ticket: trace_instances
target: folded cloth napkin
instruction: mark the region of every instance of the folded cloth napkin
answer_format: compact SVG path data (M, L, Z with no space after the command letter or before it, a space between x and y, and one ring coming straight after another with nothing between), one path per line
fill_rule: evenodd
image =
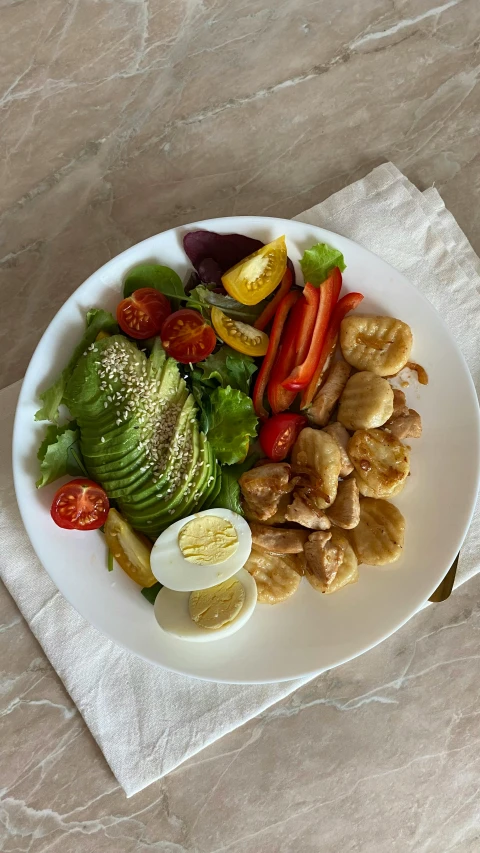
M26 535L14 500L10 456L12 420L20 383L0 391L0 574L82 715L128 797L163 776L192 755L301 686L304 679L280 684L241 686L207 683L167 672L129 654L92 628L63 598L37 560ZM407 275L435 305L451 329L465 355L476 386L480 389L480 353L475 332L480 317L480 261L433 187L421 194L392 164L385 164L351 186L295 218L346 235L377 253ZM478 509L462 550L457 575L457 586L480 569L480 515Z

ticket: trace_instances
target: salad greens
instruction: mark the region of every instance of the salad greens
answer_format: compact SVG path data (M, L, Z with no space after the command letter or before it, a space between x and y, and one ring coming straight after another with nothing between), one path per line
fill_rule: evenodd
M59 417L59 407L63 400L65 389L78 361L83 354L95 341L99 332L114 333L119 330L113 315L101 309L91 309L86 315L86 330L80 342L76 347L67 365L53 385L39 395L43 405L35 414L35 420L46 420L56 423Z
M346 267L343 255L340 251L324 243L318 243L311 248L305 251L300 263L304 275L305 281L315 285L321 284L328 276L334 267L338 267L342 272Z
M189 296L187 307L190 307L201 312L205 319L210 320L211 307L218 307L233 319L252 325L261 313L267 303L264 301L252 306L244 305L226 294L218 293L205 285L201 284L191 290Z
M229 385L233 388L248 394L252 375L256 372L257 367L252 357L238 353L227 345L223 345L219 350L213 353L204 361L198 363L196 373L201 381L216 380L224 388Z
M227 467L223 466L221 470L221 487L215 501L216 506L225 508L244 516L241 502L239 479L244 472L250 470L254 465L263 455L256 446L248 455L243 462L233 465Z
M159 581L150 587L145 587L141 589L141 593L150 604L154 604L157 596L163 586Z
M242 392L227 386L226 388L218 387L209 397L209 407L207 436L219 462L229 465L243 460L247 455L250 439L256 436L258 419L255 414L251 398Z
M181 299L185 297L185 291L180 277L175 271L168 267L157 264L141 264L132 269L125 279L124 283L123 292L124 298L130 296L135 290L147 287L154 288L168 297L174 299Z
M75 421L72 421L63 426L49 425L44 439L37 453L37 457L40 462L41 476L36 484L37 488L42 487L67 474L74 476L88 476L82 457L80 446L80 432Z

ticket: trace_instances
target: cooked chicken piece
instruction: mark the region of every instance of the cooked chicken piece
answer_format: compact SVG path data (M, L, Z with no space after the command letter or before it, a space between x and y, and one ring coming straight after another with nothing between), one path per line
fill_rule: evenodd
M276 554L294 554L301 553L308 536L307 531L294 529L276 528L251 522L250 527L252 535L252 542L255 547Z
M335 406L342 393L351 371L351 367L343 361L337 361L332 365L325 382L314 399L312 405L307 413L309 420L320 427L326 425Z
M405 520L401 512L393 505L387 501L368 498L362 498L360 505L360 522L349 536L359 562L371 565L384 565L394 562L399 559L403 549L405 528Z
M349 430L374 428L381 426L391 417L393 410L393 390L387 380L369 371L363 371L354 374L347 382L341 397L338 412L338 420Z
M403 322L392 317L380 316L363 316L355 314L344 318L341 324L340 333L340 343L343 356L348 363L360 371L370 371L380 376L387 376L395 374L408 362L412 345L412 333L410 327Z
M340 450L340 456L341 466L339 476L343 478L347 477L353 470L353 466L348 456L347 447L350 436L345 427L339 422L337 421L326 426L324 430L336 440Z
M355 582L358 578L357 560L353 550L343 533L335 529L328 533L317 533L311 534L305 546L305 575L311 586L318 591L324 593L331 593L335 592L347 584Z
M361 495L372 498L386 498L396 495L403 489L410 470L410 450L393 435L382 429L357 430L350 440L348 445L349 455L354 465L357 484Z
M304 499L301 493L302 490L295 490L293 494L293 501L287 508L285 515L285 520L298 523L304 527L315 530L327 530L330 526L330 521L323 510L317 509L308 499Z
M332 506L326 510L326 514L332 523L337 526L349 530L354 528L358 525L360 518L360 508L359 489L356 481L353 477L339 483L337 492L337 496Z
M319 510L332 504L336 496L340 467L340 452L337 442L326 432L307 427L300 432L292 451L292 470L294 474L302 475L300 484L304 489L307 496Z
M287 493L281 496L275 513L267 519L260 518L258 512L244 498L242 501L242 505L245 517L249 522L263 522L267 520L269 526L274 525L279 525L285 523L286 519L286 512L291 500L291 493Z
M408 412L408 407L406 404L406 398L404 392L398 389L393 389L393 407L392 418L396 418L400 415L407 414Z
M289 483L291 468L287 463L270 463L251 469L240 476L239 482L243 496L248 505L260 522L270 518L276 513L282 496L291 489Z
M421 436L422 432L422 423L420 415L414 409L407 409L406 413L400 414L389 419L385 425L385 429L389 431L395 437L400 440L408 438L417 438Z

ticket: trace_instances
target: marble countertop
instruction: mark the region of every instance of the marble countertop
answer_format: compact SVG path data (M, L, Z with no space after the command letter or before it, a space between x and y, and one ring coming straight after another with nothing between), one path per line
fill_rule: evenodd
M147 0L5 0L0 4L1 174L0 212L2 307L0 326L0 388L21 377L44 328L69 294L95 269L129 245L165 228L192 220L231 214L295 215L389 159L422 189L434 183L476 249L480 253L480 73L479 56L480 4L475 0L284 0L280 3ZM5 589L0 594L0 848L4 853L127 853L153 851L165 853L333 853L476 853L480 848L478 781L480 768L479 693L480 580L477 576L443 604L429 607L381 646L353 662L320 677L132 799L126 800L78 713Z

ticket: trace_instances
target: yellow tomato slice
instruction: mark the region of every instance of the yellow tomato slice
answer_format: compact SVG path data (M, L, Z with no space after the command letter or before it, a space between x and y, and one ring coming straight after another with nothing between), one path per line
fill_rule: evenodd
M226 272L222 277L222 282L227 292L238 301L247 305L255 305L268 296L279 284L285 272L287 261L287 252L285 236L281 236L238 263Z
M150 553L153 545L143 536L135 532L128 523L115 509L111 508L104 526L104 532L108 548L120 566L130 578L142 587L152 587L157 581L150 568Z
M265 355L268 349L269 339L266 334L245 323L233 320L217 307L213 307L211 313L211 317L214 328L218 336L233 349L241 353L255 357Z

